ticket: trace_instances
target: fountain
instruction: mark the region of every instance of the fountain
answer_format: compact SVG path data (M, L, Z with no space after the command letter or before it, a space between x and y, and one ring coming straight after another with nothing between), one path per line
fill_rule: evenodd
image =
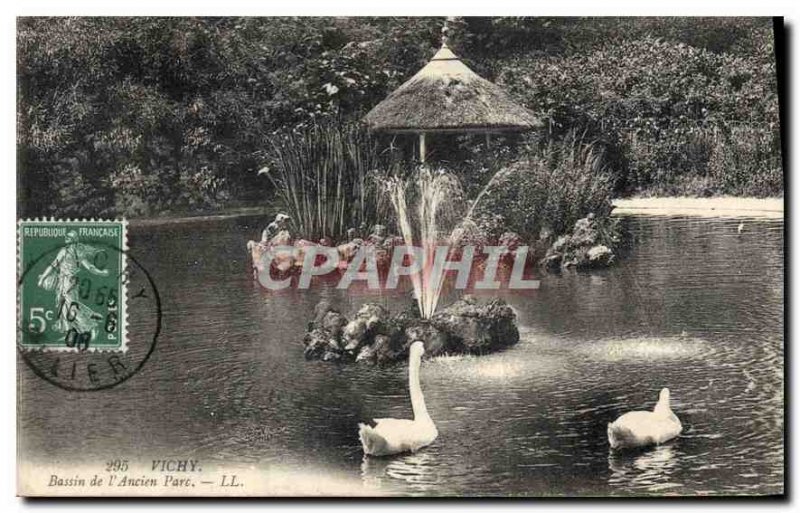
M418 137L419 162L423 165L410 180L394 179L387 186L404 244L421 250L420 272L410 274L416 303L414 315L408 312L391 317L381 306L367 304L349 321L329 305L320 309L306 336L306 357L311 359L365 361L380 363L402 359L408 354L408 346L415 340L424 340L426 355L491 352L515 343L519 340L513 309L501 300L494 298L482 304L467 295L445 309L437 309L444 283L444 274L440 268L442 250L462 249L467 233L477 227L472 217L475 207L488 193L489 188L505 174L498 174L486 186L469 209L459 209L465 204L458 181L453 175L432 170L424 165L428 155L426 136L447 133L484 134L489 147L491 134L528 131L543 126L542 119L517 103L501 88L478 75L462 62L448 46L448 26L446 22L442 32L442 45L427 65L378 104L363 119L371 131L403 136L412 134Z
M423 165L413 180L403 180L396 177L389 182L388 191L405 244L422 248L423 259L421 272L411 275L415 298L419 306L419 312L423 319L430 319L436 308L442 289L444 273L434 273L434 259L436 251L442 241L447 241L447 246L453 246L453 230L446 230L443 224L452 224L457 211L456 202L462 195L460 184L455 177L442 171L434 171ZM416 190L416 208L410 210L407 200L406 191L413 186ZM417 235L412 228L412 215L416 215ZM442 237L443 233L448 233L447 237Z
M419 249L416 253L422 261L418 271L409 275L412 283L416 308L393 316L381 305L368 303L362 306L351 321L325 301L317 306L316 315L304 340L306 358L330 361L351 361L381 364L405 359L410 343L423 339L427 355L458 354L481 354L499 350L514 344L519 340L515 313L509 305L497 298L480 303L474 297L467 295L445 308L437 310L445 279L437 252L449 252L458 247L464 233L464 223L472 221L462 215L463 196L459 181L452 174L422 166L410 179L392 178L386 188L396 213L398 228L406 245ZM479 195L467 211L472 212L476 203L484 195Z

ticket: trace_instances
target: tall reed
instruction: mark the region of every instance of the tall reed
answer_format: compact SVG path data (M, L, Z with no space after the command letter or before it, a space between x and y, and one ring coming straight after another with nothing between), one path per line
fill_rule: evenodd
M298 236L314 240L327 236L339 241L344 236L348 228L367 229L377 223L385 223L390 206L385 194L380 193L383 179L389 175L390 163L381 157L377 142L362 128L353 124L318 124L312 126L278 134L271 138L267 152L268 167L263 171L274 187L282 207L292 219L292 228Z

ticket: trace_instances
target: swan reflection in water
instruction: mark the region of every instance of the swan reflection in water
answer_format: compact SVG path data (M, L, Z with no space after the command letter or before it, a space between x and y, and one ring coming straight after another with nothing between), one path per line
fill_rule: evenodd
M361 466L361 474L364 485L383 489L387 488L391 489L393 484L400 484L410 487L418 492L424 492L436 489L437 477L435 472L437 465L437 457L429 451L411 453L388 458L377 458L364 456Z
M671 477L678 467L680 453L673 443L661 445L644 451L632 451L626 452L610 451L608 459L610 473L609 484L613 486L618 486L627 490L640 490L652 492L669 493L668 490L681 487L683 485L671 481Z

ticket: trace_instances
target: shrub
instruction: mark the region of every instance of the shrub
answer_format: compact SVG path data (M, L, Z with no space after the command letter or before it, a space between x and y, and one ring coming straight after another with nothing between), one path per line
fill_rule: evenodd
M757 55L720 54L678 42L644 37L640 39L605 44L594 51L547 57L524 55L508 59L503 65L499 81L533 110L543 114L549 121L548 136L559 138L566 132L577 129L596 137L602 136L618 142L624 160L613 167L618 193L669 189L679 184L709 177L717 190L736 191L743 179L713 173L710 169L713 149L721 150L713 136L716 131L731 134L741 129L746 132L779 131L775 63L769 46ZM774 160L778 152L747 150L731 146L732 151L747 152L745 159L759 159L748 164L754 180L764 184L776 184ZM744 146L752 147L754 142L741 141ZM758 143L764 150L770 145Z
M779 135L775 131L755 129L751 127L739 127L726 134L719 134L710 156L709 173L719 185L721 193L734 195L753 196L770 196L781 195L783 191L783 175Z
M58 212L60 216L77 218L84 217L86 212L96 212L102 214L109 212L109 206L107 198L73 165L61 165L57 166L59 173L54 175L53 183L49 184L51 188L49 210L53 212ZM37 200L45 200L45 198L37 197Z
M489 186L474 209L478 224L488 227L496 237L499 230L510 230L516 232L529 241L537 239L544 230L554 235L568 232L577 220L593 212L601 220L607 218L612 209L611 200L613 189L613 181L604 160L604 153L597 144L585 141L573 132L560 141L551 141L529 151L518 160L501 171Z
M140 168L131 165L111 174L109 178L109 185L114 194L114 210L123 215L131 217L152 215L164 207L165 203L156 199L166 197L160 177L154 173L150 174L143 172Z
M185 171L180 174L179 180L181 195L181 202L189 206L190 208L201 209L218 206L230 198L229 192L227 188L227 180L223 177L218 177L208 166L204 166L198 170L193 172Z

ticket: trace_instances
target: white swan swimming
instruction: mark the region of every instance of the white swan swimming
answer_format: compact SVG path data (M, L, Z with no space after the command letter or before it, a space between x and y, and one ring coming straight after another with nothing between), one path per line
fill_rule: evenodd
M668 388L663 388L660 393L658 402L652 412L646 411L635 411L624 414L612 423L608 424L607 432L609 443L612 449L620 449L642 447L661 444L679 435L683 429L680 421L670 408L670 393Z
M414 452L432 443L438 437L438 432L432 420L427 411L419 380L419 373L424 347L423 342L417 341L410 346L409 353L409 389L414 417L414 420L388 418L374 419L375 426L359 423L359 437L365 454L375 456L383 456L407 452Z

